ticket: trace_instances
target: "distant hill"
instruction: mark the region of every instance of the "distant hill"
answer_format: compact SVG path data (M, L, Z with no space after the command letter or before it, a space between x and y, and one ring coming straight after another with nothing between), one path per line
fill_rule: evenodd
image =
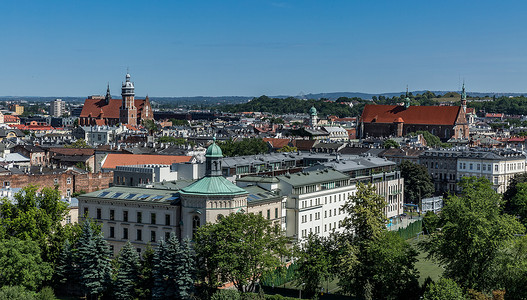
M253 96L204 96L182 97L161 97L149 96L150 100L159 104L182 105L203 105L207 106L227 104L236 104L247 103L248 101L261 95ZM356 98L361 98L365 100L371 100L373 96L377 97L382 96L392 98L390 97L405 95L404 91L399 92L379 93L343 92L315 93L295 95L282 95L268 96L272 98L284 98L293 97L299 99L315 99L326 98L330 100L335 100L341 97ZM19 100L31 102L49 102L55 99L59 98L67 102L72 103L82 104L87 97L79 97L63 96L49 97L27 96L0 96L0 101L10 101ZM516 96L527 95L527 93L515 93L499 92L485 93L468 91L468 97ZM450 92L460 92L458 91L430 91L437 95L443 95ZM424 89L417 91L410 91L414 95L426 92ZM120 98L120 95L114 95L113 98ZM142 98L145 96L136 96Z

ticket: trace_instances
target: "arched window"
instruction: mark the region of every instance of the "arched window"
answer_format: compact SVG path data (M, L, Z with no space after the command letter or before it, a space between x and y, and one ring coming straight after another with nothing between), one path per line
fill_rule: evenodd
M200 226L200 218L199 216L195 216L193 217L192 226L192 236L194 237L197 230Z

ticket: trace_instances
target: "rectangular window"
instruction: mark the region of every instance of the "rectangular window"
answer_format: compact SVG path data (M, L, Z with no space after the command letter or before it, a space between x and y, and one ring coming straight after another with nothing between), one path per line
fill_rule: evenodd
M110 210L110 220L112 220L112 222L115 218L115 210L111 209L113 210Z
M472 170L473 170L473 165L471 162L469 165L469 169Z
M309 218L311 223L312 219L312 214L308 215L311 217Z
M142 241L142 231L141 229L137 229L136 234L136 238L138 241Z
M168 241L170 238L170 232L165 232L165 241Z
M137 212L137 223L142 223L142 212Z
M271 215L270 209L267 209L267 220L269 220Z
M156 224L156 213L151 213L151 224Z
M166 226L170 226L170 216L169 214L165 214L165 224Z
M128 222L128 211L123 211L123 220L124 222Z
M114 238L115 236L115 229L114 227L110 227L109 236L110 238Z
M97 208L97 214L96 218L99 219L103 218L102 217L102 215L101 208Z
M477 166L477 170L480 170L480 164L475 165Z
M85 218L89 217L89 212L88 207L84 207L84 211L83 215Z
M128 228L123 228L123 239L128 239Z
M156 232L155 231L151 231L151 242L155 242L156 240Z
M499 167L498 164L496 164L494 170L496 172L498 172L499 168L498 170Z
M67 180L67 184L71 184L71 177L68 177Z
M275 219L279 218L278 217L278 208L275 208Z

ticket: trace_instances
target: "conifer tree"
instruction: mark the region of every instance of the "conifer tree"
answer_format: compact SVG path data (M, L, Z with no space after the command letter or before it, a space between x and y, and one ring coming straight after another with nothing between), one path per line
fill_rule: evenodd
M94 233L89 220L84 222L81 236L78 242L78 248L75 257L79 270L79 282L84 293L88 295L99 295L104 292L109 282L110 277L111 263L109 258L110 252L107 244L104 240L101 234L94 234Z
M114 287L114 295L116 299L135 299L135 287L138 281L139 277L139 270L140 266L139 261L139 257L136 250L132 246L128 241L121 250L117 259L117 267L115 276Z
M137 287L136 292L137 296L141 299L152 299L152 292L154 285L153 271L154 267L154 261L155 253L152 247L148 243L147 247L143 253L142 258L140 262L140 272L139 270L140 276L139 283Z
M65 285L69 285L74 284L77 280L77 271L75 267L74 254L74 250L69 240L66 240L64 244L63 248L57 260L56 273L57 279L61 284Z
M161 241L160 245L156 252L154 269L153 273L154 279L154 287L152 294L153 299L165 299L176 298L179 287L177 278L179 269L179 260L182 254L180 243L173 234L166 242Z
M178 279L177 283L179 287L178 291L177 298L182 299L186 299L190 298L194 290L194 283L196 271L195 262L195 258L190 239L186 238L183 241L181 248L181 255L179 259L178 270Z

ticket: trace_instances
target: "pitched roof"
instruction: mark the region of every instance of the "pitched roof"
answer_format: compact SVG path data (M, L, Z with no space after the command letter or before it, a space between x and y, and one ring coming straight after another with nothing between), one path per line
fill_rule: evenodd
M280 149L286 146L290 143L290 139L272 138L263 138L264 143L265 142L268 142L271 146L272 147L276 149Z
M107 105L105 99L86 99L83 106L80 117L86 117L99 118L107 118L118 119L120 116L120 108L122 104L122 99L110 99ZM135 99L134 104L138 111L142 109L146 101L145 99Z
M130 154L110 153L103 161L102 169L115 169L116 166L141 165L142 164L161 164L170 165L173 163L189 162L192 156L185 156L163 155L157 155L135 154Z
M377 123L395 123L399 118L403 119L405 124L421 124L444 125L454 125L461 107L459 106L411 106L407 108L396 105L377 105L367 104L364 109L360 120L366 123L376 122Z

